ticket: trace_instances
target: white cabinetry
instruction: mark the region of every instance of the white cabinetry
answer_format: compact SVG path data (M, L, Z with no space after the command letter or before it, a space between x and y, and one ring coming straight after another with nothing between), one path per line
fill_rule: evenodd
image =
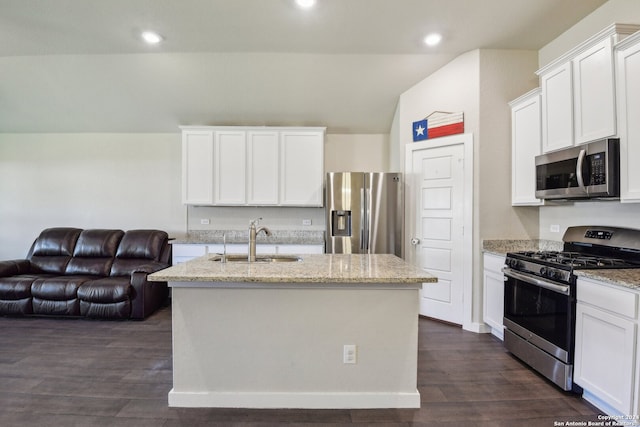
M324 152L323 141L323 132L283 131L281 135L282 162L281 169L281 191L280 204L285 205L310 206L323 206L323 185L324 173L323 156Z
M605 38L580 54L573 59L574 107L574 125L575 143L579 144L615 135L616 133L614 69L613 59L612 36L606 36Z
M214 204L219 205L241 205L246 203L246 183L245 179L247 170L246 153L246 132L229 130L216 130L214 136Z
M279 186L280 152L279 133L275 131L252 131L248 133L247 173L248 179L248 196L247 201L249 205L277 205L279 202Z
M629 415L634 413L634 399L634 390L636 383L635 375L638 313L637 311L638 293L591 280L579 279L577 285L577 296L574 382L584 388L583 397L610 415Z
M504 333L503 323L504 309L504 276L501 270L505 263L505 256L496 255L488 253L484 253L484 272L483 276L484 290L484 322L490 326L492 334L502 340Z
M188 127L182 127L183 203L196 205L237 206L310 206L319 207L323 205L324 158L324 128L279 128L213 127Z
M552 70L546 71L540 75L540 79L542 91L542 148L543 152L547 152L567 147L573 145L573 112L571 66L571 62L567 62L556 67Z
M211 204L213 200L213 132L205 130L191 130L182 132L182 200L184 204Z
M546 152L616 135L616 121L613 44L628 35L638 30L640 26L613 24L537 72L540 77L542 92L541 104L542 108L542 151Z
M541 154L541 122L540 89L538 88L518 98L510 103L512 124L512 206L539 206L544 202L540 199L535 198L536 175L535 164L535 156Z
M620 165L621 191L620 198L621 202L640 202L640 169L636 164L640 156L640 33L629 37L616 46L616 75L618 115L618 128L620 140Z

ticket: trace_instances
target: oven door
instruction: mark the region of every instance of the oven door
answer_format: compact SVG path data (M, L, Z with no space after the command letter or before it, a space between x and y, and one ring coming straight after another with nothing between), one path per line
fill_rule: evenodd
M504 298L504 325L512 332L539 348L566 363L573 363L573 332L575 325L575 300L569 285L550 281L505 267L503 271L506 276Z

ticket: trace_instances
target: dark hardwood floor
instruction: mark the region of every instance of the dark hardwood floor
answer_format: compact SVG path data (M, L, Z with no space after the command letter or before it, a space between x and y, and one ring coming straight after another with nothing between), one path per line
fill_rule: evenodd
M597 420L598 411L577 396L562 392L504 351L500 341L487 334L476 334L426 319L420 319L419 370L419 388L422 400L421 408L415 410L273 410L209 409L179 409L167 407L167 394L171 387L171 312L166 307L143 322L95 321L76 319L36 318L0 318L0 427L23 426L137 426L265 426L296 425L309 427L327 425L426 426L554 426L554 422Z

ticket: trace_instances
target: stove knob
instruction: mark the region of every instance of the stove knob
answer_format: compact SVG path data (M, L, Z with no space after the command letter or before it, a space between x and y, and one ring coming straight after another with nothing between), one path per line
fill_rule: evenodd
M515 259L511 259L509 263L509 266L512 268L516 269L520 266L520 262L519 261Z
M548 270L547 267L541 267L539 271L540 275L544 277L545 276L548 274Z
M548 273L547 277L551 279L558 279L560 275L561 274L557 271L552 270Z

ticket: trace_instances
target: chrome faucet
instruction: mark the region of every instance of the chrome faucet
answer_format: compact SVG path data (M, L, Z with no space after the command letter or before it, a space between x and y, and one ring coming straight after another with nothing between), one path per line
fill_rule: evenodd
M272 234L268 228L263 226L257 227L258 222L263 219L261 217L250 221L249 232L249 251L248 262L256 262L256 237L259 232L264 231L267 236L271 236Z

